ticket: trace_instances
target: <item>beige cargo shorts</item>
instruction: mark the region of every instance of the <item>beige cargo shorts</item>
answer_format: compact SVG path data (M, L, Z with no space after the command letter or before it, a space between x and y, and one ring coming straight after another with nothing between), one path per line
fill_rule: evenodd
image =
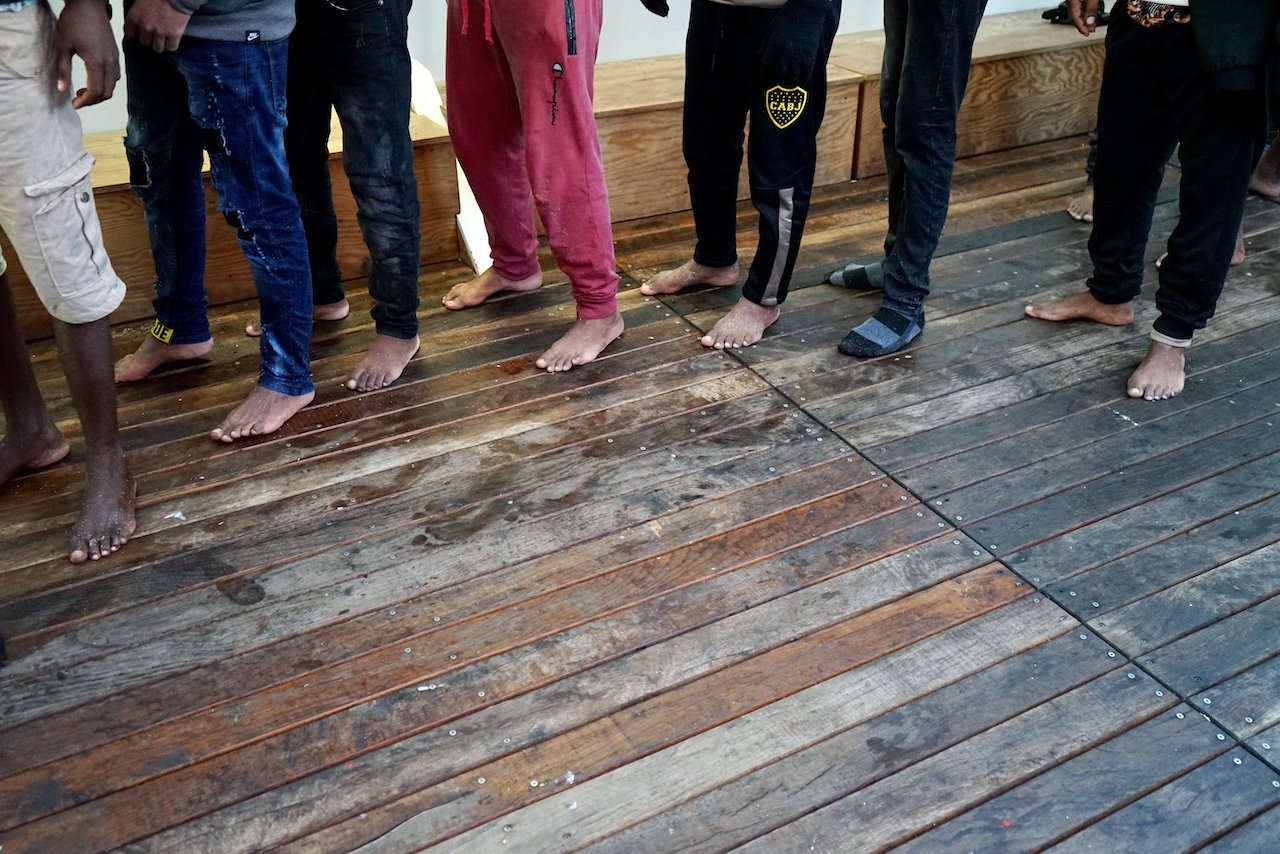
M46 0L13 12L0 12L0 227L8 237L38 295L52 317L76 325L107 317L124 299L124 284L114 272L104 248L89 175L94 160L84 149L81 124L70 103L70 93L57 93L52 46L54 17ZM0 274L6 267L0 256Z

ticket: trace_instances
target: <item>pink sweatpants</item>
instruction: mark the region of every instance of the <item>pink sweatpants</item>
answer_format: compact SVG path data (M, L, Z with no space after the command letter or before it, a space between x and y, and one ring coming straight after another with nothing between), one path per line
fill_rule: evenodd
M524 279L539 271L530 193L558 265L570 279L580 319L595 319L612 315L616 309L617 278L606 186L593 109L593 79L604 0L448 0L446 75L449 128L456 153L485 217L496 271L507 279Z

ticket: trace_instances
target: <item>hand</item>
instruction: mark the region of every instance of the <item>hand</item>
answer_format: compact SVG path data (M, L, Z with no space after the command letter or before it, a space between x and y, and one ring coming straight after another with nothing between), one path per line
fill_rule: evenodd
M125 18L124 29L125 38L136 38L143 45L152 49L158 53L176 51L191 16L177 10L166 0L137 0Z
M641 0L644 6L650 11L659 16L666 17L669 13L669 6L667 0Z
M775 15L761 56L762 70L769 84L792 86L799 85L809 80L813 74L823 48L823 35L829 28L833 33L839 18L839 4L831 0L789 0Z
M83 60L87 73L87 86L78 90L71 103L75 109L110 99L120 75L119 54L102 0L67 0L55 28L54 50L58 92L67 92L71 86L72 56L77 54Z
M1090 36L1096 29L1098 0L1067 0L1069 17L1072 23L1083 36Z

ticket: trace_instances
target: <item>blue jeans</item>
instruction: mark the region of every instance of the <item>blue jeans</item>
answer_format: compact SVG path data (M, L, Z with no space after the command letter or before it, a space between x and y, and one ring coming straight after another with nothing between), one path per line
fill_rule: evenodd
M330 0L299 3L289 58L288 119L285 142L293 187L299 201L309 250L315 305L338 303L345 298L336 255L338 228L332 197L328 146L331 112L335 108L343 130L343 163L357 207L357 218L371 261L367 287L376 304L372 312L378 334L409 340L417 334L420 213L413 147L409 129L411 66L407 43L410 0Z
M884 305L906 315L918 312L930 290L929 268L946 220L956 145L956 121L969 75L973 43L987 0L951 0L921 3L908 0L884 0L885 51L881 79L880 107L884 126L884 148L889 181L888 230L885 243L884 282Z
M154 335L167 343L178 344L210 340L205 285L205 204L201 173L203 152L208 151L219 208L234 228L253 276L261 308L260 386L287 395L303 395L313 390L307 354L311 330L311 282L298 204L291 189L284 153L287 40L232 42L185 38L177 52L158 54L129 38L122 45L129 78L126 147L131 169L131 183L142 201L157 274Z

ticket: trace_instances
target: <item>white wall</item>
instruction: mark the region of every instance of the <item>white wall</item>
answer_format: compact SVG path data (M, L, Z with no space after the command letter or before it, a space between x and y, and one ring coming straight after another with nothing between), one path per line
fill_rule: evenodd
M671 0L672 12L668 18L659 18L646 11L638 0L605 0L607 5L601 47L601 61L607 61L679 53L683 47L689 0ZM443 76L444 46L445 0L416 0L410 19L410 48L413 55L427 66L438 79ZM124 80L110 102L81 110L80 115L87 133L124 129L125 121ZM881 4L872 0L845 0L840 32L846 33L871 30L882 26ZM1056 4L1051 0L989 0L988 14L1049 7ZM122 2L116 2L117 15L113 23L118 38L121 34ZM55 9L61 8L61 0L52 0Z

